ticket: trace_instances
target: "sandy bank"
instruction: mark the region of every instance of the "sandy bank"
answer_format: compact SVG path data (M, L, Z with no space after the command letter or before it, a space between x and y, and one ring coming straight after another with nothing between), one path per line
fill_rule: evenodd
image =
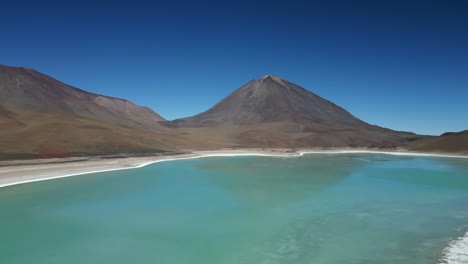
M299 150L277 149L222 149L224 150L204 151L194 151L189 153L183 154L163 156L133 157L106 159L91 158L87 159L70 159L36 160L30 164L21 164L25 161L19 161L3 162L0 168L0 187L2 187L33 182L100 172L136 168L159 162L174 160L221 156L274 156L291 157L314 153L328 154L347 153L375 153L395 155L444 157L455 158L468 158L468 156L460 155L452 155L425 153L401 152L391 152L360 150L343 149L337 150Z

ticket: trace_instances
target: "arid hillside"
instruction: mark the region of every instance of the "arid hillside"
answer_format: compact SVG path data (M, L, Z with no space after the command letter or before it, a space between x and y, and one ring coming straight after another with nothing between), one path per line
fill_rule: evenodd
M408 132L396 131L366 123L339 106L295 84L276 76L268 75L249 82L229 95L207 111L191 117L171 121L167 121L149 108L138 106L127 100L92 93L70 86L48 76L31 69L0 66L0 159L74 156L78 155L145 154L196 149L241 148L350 148L393 149L406 147L412 150L431 151L457 151L468 148L466 144L466 133L443 136L439 138L423 136Z
M409 150L430 152L455 153L468 154L468 129L460 132L449 132L445 133L440 136L430 137L410 143L406 146Z
M176 144L165 138L166 130L157 123L164 119L147 107L140 107L126 100L90 93L63 83L31 69L0 66L0 158L45 157L123 153L138 153L157 152L175 149Z

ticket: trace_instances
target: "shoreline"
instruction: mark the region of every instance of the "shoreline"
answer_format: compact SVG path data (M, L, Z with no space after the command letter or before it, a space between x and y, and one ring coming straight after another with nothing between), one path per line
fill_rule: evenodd
M194 159L210 157L258 156L281 157L299 157L305 154L347 154L360 153L379 154L403 156L417 156L428 157L451 158L468 158L466 155L459 155L436 153L428 153L401 151L380 151L353 149L320 150L308 149L297 150L285 149L223 149L221 150L193 151L188 153L173 155L150 156L140 157L122 157L109 159L103 158L98 160L94 157L87 160L82 159L59 162L47 162L47 160L38 160L33 164L13 164L0 166L0 188L17 185L35 182L76 176L88 174L121 170L134 169L144 167L156 163L168 161Z

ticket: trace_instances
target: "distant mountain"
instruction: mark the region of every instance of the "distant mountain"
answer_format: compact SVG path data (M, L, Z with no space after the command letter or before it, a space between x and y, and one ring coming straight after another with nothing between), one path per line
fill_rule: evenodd
M0 66L0 158L66 156L83 154L103 154L137 152L156 152L162 150L169 150L174 148L165 137L164 132L158 122L164 119L147 107L140 107L126 100L90 93L63 83L43 74L31 69Z
M192 135L196 137L195 128L202 129L208 135L224 133L232 146L251 147L358 147L393 148L401 146L407 142L421 138L413 133L395 131L366 123L339 106L293 83L273 75L268 75L256 80L252 80L222 100L207 111L194 116L163 123L168 127L190 130Z
M327 130L331 128L345 128L349 127L364 128L373 128L370 125L358 119L342 108L291 82L272 75L267 75L257 80L253 80L235 91L207 111L189 118L179 119L173 122L179 126L198 127L224 125L228 124L241 125L255 125L260 123L279 122L293 122L303 125L306 129L313 130Z
M453 153L459 153L468 154L468 129L460 132L449 132L445 133L440 136L429 137L424 139L412 142L407 145L408 149L416 151L442 152Z
M7 109L12 113L24 111L30 111L48 113L58 113L69 116L77 116L112 123L129 126L155 126L164 119L147 107L140 107L126 100L117 98L90 93L63 83L43 74L31 69L0 66L0 105L4 110Z

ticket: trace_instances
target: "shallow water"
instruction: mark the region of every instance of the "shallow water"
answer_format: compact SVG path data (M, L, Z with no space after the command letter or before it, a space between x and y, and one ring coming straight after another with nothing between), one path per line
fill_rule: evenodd
M159 263L170 264L199 263L210 264L237 263L274 264L278 263L351 264L379 263L386 264L468 263L468 237L463 237L468 230L468 159L397 156L377 154L311 154L301 157L224 157L164 162L137 169L100 173L15 186L0 189L0 263L45 263Z

